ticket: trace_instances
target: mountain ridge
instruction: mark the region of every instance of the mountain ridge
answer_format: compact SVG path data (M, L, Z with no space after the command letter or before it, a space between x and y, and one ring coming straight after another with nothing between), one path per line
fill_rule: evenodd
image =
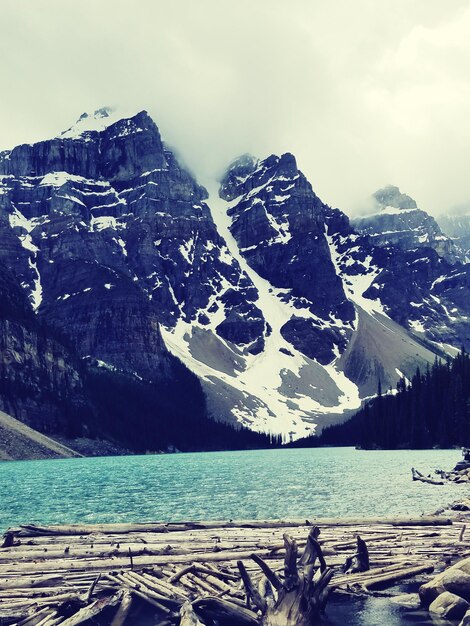
M437 220L425 211L419 208L415 200L408 195L400 192L399 188L393 185L389 185L376 191L372 196L375 206L375 212L357 216L352 221L353 225L359 232L369 235L372 239L375 245L383 246L394 245L406 250L411 250L422 247L428 247L433 249L442 257L452 264L466 260L461 251L454 243L452 239L442 232Z
M392 387L402 375L410 376L417 364L425 365L448 343L468 342L468 267L451 263L427 247L404 249L396 245L376 246L373 237L356 231L346 214L321 202L291 153L259 159L246 155L232 162L217 189L202 187L162 141L159 130L145 111L116 121L99 109L95 120L82 116L80 124L50 140L20 146L0 154L0 260L16 275L36 317L67 340L84 365L91 362L139 381L172 381L176 355L200 380L211 419L241 424L256 430L300 437L320 425L345 418L375 391L378 375ZM387 337L388 351L381 349L380 333Z

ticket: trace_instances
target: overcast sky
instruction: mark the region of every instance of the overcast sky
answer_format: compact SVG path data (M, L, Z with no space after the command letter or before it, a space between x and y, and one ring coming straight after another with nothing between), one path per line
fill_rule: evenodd
M0 149L53 136L70 125L83 113L109 104L133 110L148 109L166 141L175 146L202 182L219 175L230 160L247 151L259 156L291 151L321 199L350 213L359 211L375 189L391 182L416 199L419 206L437 215L456 205L470 204L470 4L463 0L215 0L0 0Z

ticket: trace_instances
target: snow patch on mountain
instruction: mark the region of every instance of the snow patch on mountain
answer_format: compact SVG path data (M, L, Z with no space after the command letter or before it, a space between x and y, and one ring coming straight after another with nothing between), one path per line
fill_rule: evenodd
M133 122L132 117L136 112L127 114L122 110L111 107L103 107L91 113L84 112L79 118L74 125L59 134L57 138L66 139L87 139L90 133L94 133L101 132L113 124L124 119L125 125L118 135L123 137L129 134L143 131Z
M269 282L253 270L241 254L237 243L230 230L231 219L227 212L227 203L219 198L216 189L211 187L209 198L213 217L219 232L223 237L231 254L256 287L258 292L257 306L262 310L270 331L265 337L265 348L259 355L237 355L238 368L231 373L222 373L218 367L195 361L194 355L191 351L191 342L195 327L179 322L174 329L163 329L163 336L169 348L203 379L210 381L216 378L259 401L255 403L253 411L247 411L247 406L234 406L232 414L245 424L260 430L287 433L294 437L302 436L315 429L315 416L323 414L340 414L347 410L359 408L361 402L358 387L337 368L335 361L324 367L316 363L295 349L281 334L281 328L295 315L325 323L307 309L299 309L285 298L286 290L275 289ZM295 391L295 381L301 381L310 375L319 380L321 370L322 389L309 388L309 394ZM219 338L228 354L234 348Z
M328 234L326 229L325 235L331 252L331 257L336 269L338 275L342 278L346 294L351 301L359 306L365 311L371 314L380 313L385 315L385 311L380 299L371 299L364 296L365 292L369 289L374 281L381 274L381 268L373 264L371 254L367 255L364 260L356 259L350 254L362 252L359 246L348 249L346 253L341 254L338 250L337 241L342 240L340 235L333 236ZM355 273L348 271L354 265ZM360 271L357 270L359 265Z

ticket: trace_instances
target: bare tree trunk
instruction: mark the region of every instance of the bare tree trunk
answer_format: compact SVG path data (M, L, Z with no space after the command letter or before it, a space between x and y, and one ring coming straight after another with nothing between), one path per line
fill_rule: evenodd
M357 546L356 553L352 557L348 557L343 567L343 572L348 573L355 573L368 571L370 569L368 549L365 541L357 534L356 542L357 540Z

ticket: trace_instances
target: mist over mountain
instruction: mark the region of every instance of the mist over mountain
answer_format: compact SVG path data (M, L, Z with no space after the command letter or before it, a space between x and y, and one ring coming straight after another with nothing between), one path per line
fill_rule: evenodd
M243 0L223 5L215 0L171 4L139 0L139 9L132 13L123 0L71 0L66 4L55 0L4 0L0 28L2 52L10 60L1 67L3 95L0 105L1 132L0 149L52 137L68 127L81 111L90 111L106 104L127 109L126 116L145 108L157 122L169 144L177 147L201 183L219 176L233 158L246 152L262 156L292 152L320 197L349 214L359 214L368 195L388 183L398 184L434 217L446 211L448 207L469 201L466 166L469 159L469 124L467 106L470 8L464 0L444 4L438 0L386 0L383 12L371 0L339 1L329 4L298 0L294 8L279 0L272 0L269 11L261 4ZM30 71L32 57L40 71Z
M465 262L465 253L452 238L443 233L436 220L425 211L419 208L415 200L406 194L400 192L399 188L390 184L374 193L372 197L372 211L364 215L353 218L352 222L357 230L371 237L375 245L384 246L393 245L408 251L420 247L434 249L442 257L452 264L458 261Z
M459 210L452 211L447 214L440 215L437 219L442 229L453 241L456 247L460 250L460 253L465 259L467 263L470 258L470 207L463 207Z

